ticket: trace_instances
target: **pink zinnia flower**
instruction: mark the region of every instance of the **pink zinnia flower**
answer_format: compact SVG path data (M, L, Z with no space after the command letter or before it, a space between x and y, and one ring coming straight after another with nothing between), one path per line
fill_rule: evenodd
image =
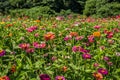
M28 43L23 43L19 44L19 47L24 50L28 49L30 46L30 44Z
M107 62L108 65L111 66L114 64L111 62Z
M81 36L78 36L74 39L77 40L81 40L85 37Z
M107 32L107 38L112 38L113 36L113 32Z
M73 52L78 52L79 51L81 47L79 46L73 46L72 49Z
M29 53L33 53L34 52L34 48L29 48L25 50L27 51L25 52Z
M0 50L0 56L4 56L5 54L5 50Z
M107 56L105 56L104 55L103 60L108 61L111 59Z
M85 59L91 59L91 55L88 53L84 53L83 55L82 53L82 58Z
M70 35L66 35L68 36L64 37L64 41L67 41L72 39L72 36Z
M62 16L58 16L57 15L56 20L64 20L64 17Z
M120 32L120 30L117 28L113 28L113 31L116 32Z
M33 36L38 37L39 35L39 33L35 33L35 35Z
M94 67L98 67L100 65L98 63L94 63L93 65Z
M94 37L95 36L92 35L88 36L88 39L90 43L93 43L94 41Z
M90 51L85 49L81 47L80 46L79 51L83 53L88 53Z
M28 32L32 32L37 29L37 26L32 26L26 29Z
M65 80L65 77L63 76L56 76L55 80Z
M100 68L99 67L98 72L104 75L107 75L108 74L108 70L103 68Z
M33 45L35 48L45 48L46 47L46 43L43 43L39 44L38 42L34 42Z
M100 29L101 26L97 25L93 27L96 29Z

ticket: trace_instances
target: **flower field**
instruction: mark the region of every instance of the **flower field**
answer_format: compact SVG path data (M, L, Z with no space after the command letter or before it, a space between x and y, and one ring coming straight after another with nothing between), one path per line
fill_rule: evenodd
M73 17L69 15L69 16L65 17L61 16L48 18L43 18L40 20L36 20L30 19L26 17L18 18L14 18L14 19L9 17L3 18L1 22L0 23L0 80L120 80L120 16L111 17L107 18L99 18L95 19L90 17L86 18L82 18L81 16Z

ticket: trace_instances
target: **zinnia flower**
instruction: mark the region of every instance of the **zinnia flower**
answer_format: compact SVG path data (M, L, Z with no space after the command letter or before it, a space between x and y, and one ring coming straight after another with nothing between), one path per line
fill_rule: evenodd
M45 40L48 40L46 41L51 40L55 38L55 34L51 32L48 32L48 33L44 35Z
M64 76L56 76L55 80L65 80Z
M42 74L39 76L41 80L51 80L50 76L46 74Z
M23 43L19 44L19 47L24 50L28 49L30 46L30 44L28 43Z
M0 77L0 80L9 80L11 79L7 76L2 76L4 77Z
M81 47L79 46L73 46L72 49L73 52L78 52L79 51Z
M58 16L57 15L56 20L64 20L64 17L62 16Z
M5 54L5 50L0 50L0 56L4 56Z
M101 36L100 32L94 32L93 35L95 37L100 37Z
M103 75L100 73L95 72L94 74L93 72L93 76L97 79L95 80L102 80L103 79Z
M78 33L76 32L70 32L70 34L73 38L74 37L78 36Z
M33 53L34 52L34 48L29 48L25 50L27 51L25 52L29 53Z
M104 55L103 60L108 61L111 59L107 56L105 56Z
M85 54L82 54L82 58L85 59L91 59L91 55L87 53L83 53Z
M37 29L37 26L32 26L26 29L28 32L32 32Z
M88 36L88 39L90 43L93 43L94 41L94 37L95 36L92 35Z
M68 36L64 37L64 41L66 41L71 40L72 36L70 35L66 35Z
M108 74L108 70L103 68L100 68L99 67L98 72L104 75L107 75Z
M81 40L85 37L82 36L76 36L75 40Z
M93 65L94 67L98 67L100 65L98 63L94 63Z
M96 29L98 29L102 26L97 25L93 27Z
M62 69L65 73L67 71L67 67L65 66L64 65Z

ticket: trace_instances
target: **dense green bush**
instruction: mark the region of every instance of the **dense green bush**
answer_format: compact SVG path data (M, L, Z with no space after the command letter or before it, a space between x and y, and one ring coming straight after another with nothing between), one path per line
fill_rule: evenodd
M114 1L106 0L95 0L97 1L93 0L87 0L86 2L85 9L83 13L88 16L95 15L98 17L103 17L114 16L120 14L120 10L119 12L120 8L120 3Z
M50 15L54 15L56 13L47 6L43 6L45 7L35 7L28 9L22 9L10 10L10 14L13 16L17 15L18 16L28 16L32 18L36 18L40 16L45 16L43 17Z
M65 16L72 13L83 14L87 16L94 16L92 15L99 17L103 17L112 16L120 14L120 10L119 12L120 6L120 0L0 0L0 13L5 14L9 14L9 13L13 15L17 14L21 16L22 15L26 15L31 16L33 17L32 13L33 15L35 12L35 17L39 15L45 16L53 14L58 15L63 15ZM39 5L39 9L38 7ZM42 11L39 11L40 10Z
M87 0L85 6L85 10L84 8L83 14L88 16L93 15L96 13L96 8L95 4L96 6L96 1L94 0Z

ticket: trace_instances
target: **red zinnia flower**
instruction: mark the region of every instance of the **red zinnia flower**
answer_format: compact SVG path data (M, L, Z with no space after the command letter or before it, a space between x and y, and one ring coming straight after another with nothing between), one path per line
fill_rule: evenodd
M44 35L45 40L51 40L55 38L55 34L51 32L48 32L48 33Z

